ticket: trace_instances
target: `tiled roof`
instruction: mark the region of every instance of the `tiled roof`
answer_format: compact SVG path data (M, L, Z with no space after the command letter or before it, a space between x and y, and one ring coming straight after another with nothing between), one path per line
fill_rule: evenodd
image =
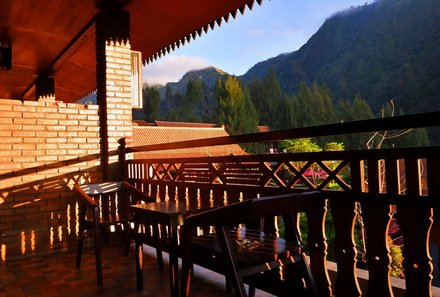
M229 136L223 127L200 127L199 125L191 126L179 126L175 127L169 126L149 126L139 121L137 121L138 126L133 126L133 142L130 146L141 146L166 143L190 140L203 139L216 137ZM221 146L214 146L194 148L189 148L169 150L157 151L139 152L134 154L134 159L153 158L168 158L191 157L225 156L232 155L241 155L248 154L238 145L223 145Z

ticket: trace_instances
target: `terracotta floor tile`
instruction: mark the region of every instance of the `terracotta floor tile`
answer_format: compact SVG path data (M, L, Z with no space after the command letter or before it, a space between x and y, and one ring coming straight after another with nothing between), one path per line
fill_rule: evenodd
M13 260L0 264L0 297L36 297L40 296L57 297L157 297L169 296L169 273L167 264L168 255L164 252L165 270L160 272L157 268L155 250L146 246L144 248L144 290L140 292L136 291L135 260L133 248L128 257L123 257L123 248L118 245L105 245L103 249L103 269L104 287L99 287L96 283L96 275L93 249L85 248L80 269L75 268L75 251L42 256L35 256L23 259ZM224 287L224 276L196 266L193 285L191 292L191 297L214 297L227 296ZM272 296L261 291L257 291L256 297Z

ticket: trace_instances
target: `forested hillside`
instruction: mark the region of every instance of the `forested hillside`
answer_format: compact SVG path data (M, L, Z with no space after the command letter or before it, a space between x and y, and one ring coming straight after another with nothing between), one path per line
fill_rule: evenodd
M360 96L369 103L376 113L383 104L393 99L397 106L403 109L405 113L415 113L425 111L440 110L440 65L437 61L440 50L440 0L379 0L374 3L337 13L328 19L306 44L297 51L279 56L257 64L248 71L241 79L245 82L263 78L270 67L274 69L284 92L291 94L298 90L299 82L326 84L336 100L352 100L356 96Z
M437 61L440 46L440 0L378 0L374 3L339 12L327 19L315 35L298 51L280 55L255 65L243 77L233 77L216 68L210 68L189 72L177 83L169 83L164 87L146 87L144 91L145 113L139 116L151 121L157 119L179 121L212 122L226 125L229 132L233 134L255 132L256 123L270 126L271 130L292 128L385 116L440 110L440 65ZM405 134L399 138L387 139L383 146L428 145L429 141L425 129ZM349 138L331 139L344 142L346 148L365 148L371 135L359 135ZM432 144L440 144L439 131L431 130L429 138Z

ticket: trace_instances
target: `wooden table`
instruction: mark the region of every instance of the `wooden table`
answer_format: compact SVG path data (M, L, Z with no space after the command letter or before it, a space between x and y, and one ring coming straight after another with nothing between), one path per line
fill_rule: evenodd
M170 289L172 297L177 297L179 288L178 265L178 226L183 224L184 217L198 210L197 206L193 205L188 205L183 202L168 201L164 202L150 203L132 206L134 213L136 236L136 262L137 290L143 290L143 263L142 259L143 255L143 241L142 236L143 234L138 232L138 226L141 225L147 226L160 224L168 226L169 253L170 273Z

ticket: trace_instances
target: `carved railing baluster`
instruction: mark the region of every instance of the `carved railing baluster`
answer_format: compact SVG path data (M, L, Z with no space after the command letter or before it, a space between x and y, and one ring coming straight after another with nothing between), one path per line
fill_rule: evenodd
M186 187L181 185L178 185L177 188L177 200L181 202L185 202L186 196L187 196L186 191Z
M224 206L224 191L222 190L213 190L212 197L214 206Z
M238 202L240 199L240 192L236 190L230 190L226 192L227 202L229 204L236 202Z
M160 201L160 197L158 195L158 186L155 184L151 184L150 187L151 187L150 190L150 196L158 200L158 197Z
M167 190L165 185L161 184L159 186L158 194L159 192L160 201L166 201L167 197Z
M188 204L194 208L195 206L195 209L198 205L198 189L195 187L188 187L188 192L187 190L188 198Z
M176 194L176 186L171 185L167 187L167 189L169 200L173 201L177 199Z
M381 296L382 297L393 296L390 281L390 275L389 266L391 262L389 251L387 247L387 240L388 228L392 218L392 213L391 206L380 203L369 201L370 202L361 203L363 221L365 226L366 236L366 253L367 265L369 272L369 279L368 288L366 296L371 297Z
M211 197L210 190L205 188L204 189L200 189L200 206L202 209L205 208L211 207Z
M338 271L335 286L334 285L335 292L337 297L345 296L350 297L361 296L361 292L357 278L356 271L356 257L357 253L354 240L354 225L357 212L356 211L356 203L354 202L332 199L330 206L335 228L335 254Z
M314 205L315 209L307 213L307 220L309 233L308 234L308 245L310 257L310 264L317 286L319 296L332 296L332 290L330 281L326 267L327 245L325 234L325 219L327 212L327 202L323 199L320 205ZM316 228L316 226L322 226L322 228Z
M406 296L432 296L431 287L433 266L432 268L432 260L429 253L429 237L432 224L432 218L433 212L432 208L402 205L397 207L397 215L404 240L403 257L403 266L405 274L406 286ZM410 196L412 200L424 198L419 196L422 191L420 163L419 160L413 158L406 160L405 167L405 173L407 177L406 193ZM438 191L439 174L437 157L434 159L427 159L428 180L428 192L430 195L434 192ZM408 176L412 177L410 180Z
M406 297L432 296L431 287L433 266L432 268L432 259L429 253L429 235L432 224L432 209L403 205L397 207L397 215L404 240L403 257L403 266L405 275L406 287Z

